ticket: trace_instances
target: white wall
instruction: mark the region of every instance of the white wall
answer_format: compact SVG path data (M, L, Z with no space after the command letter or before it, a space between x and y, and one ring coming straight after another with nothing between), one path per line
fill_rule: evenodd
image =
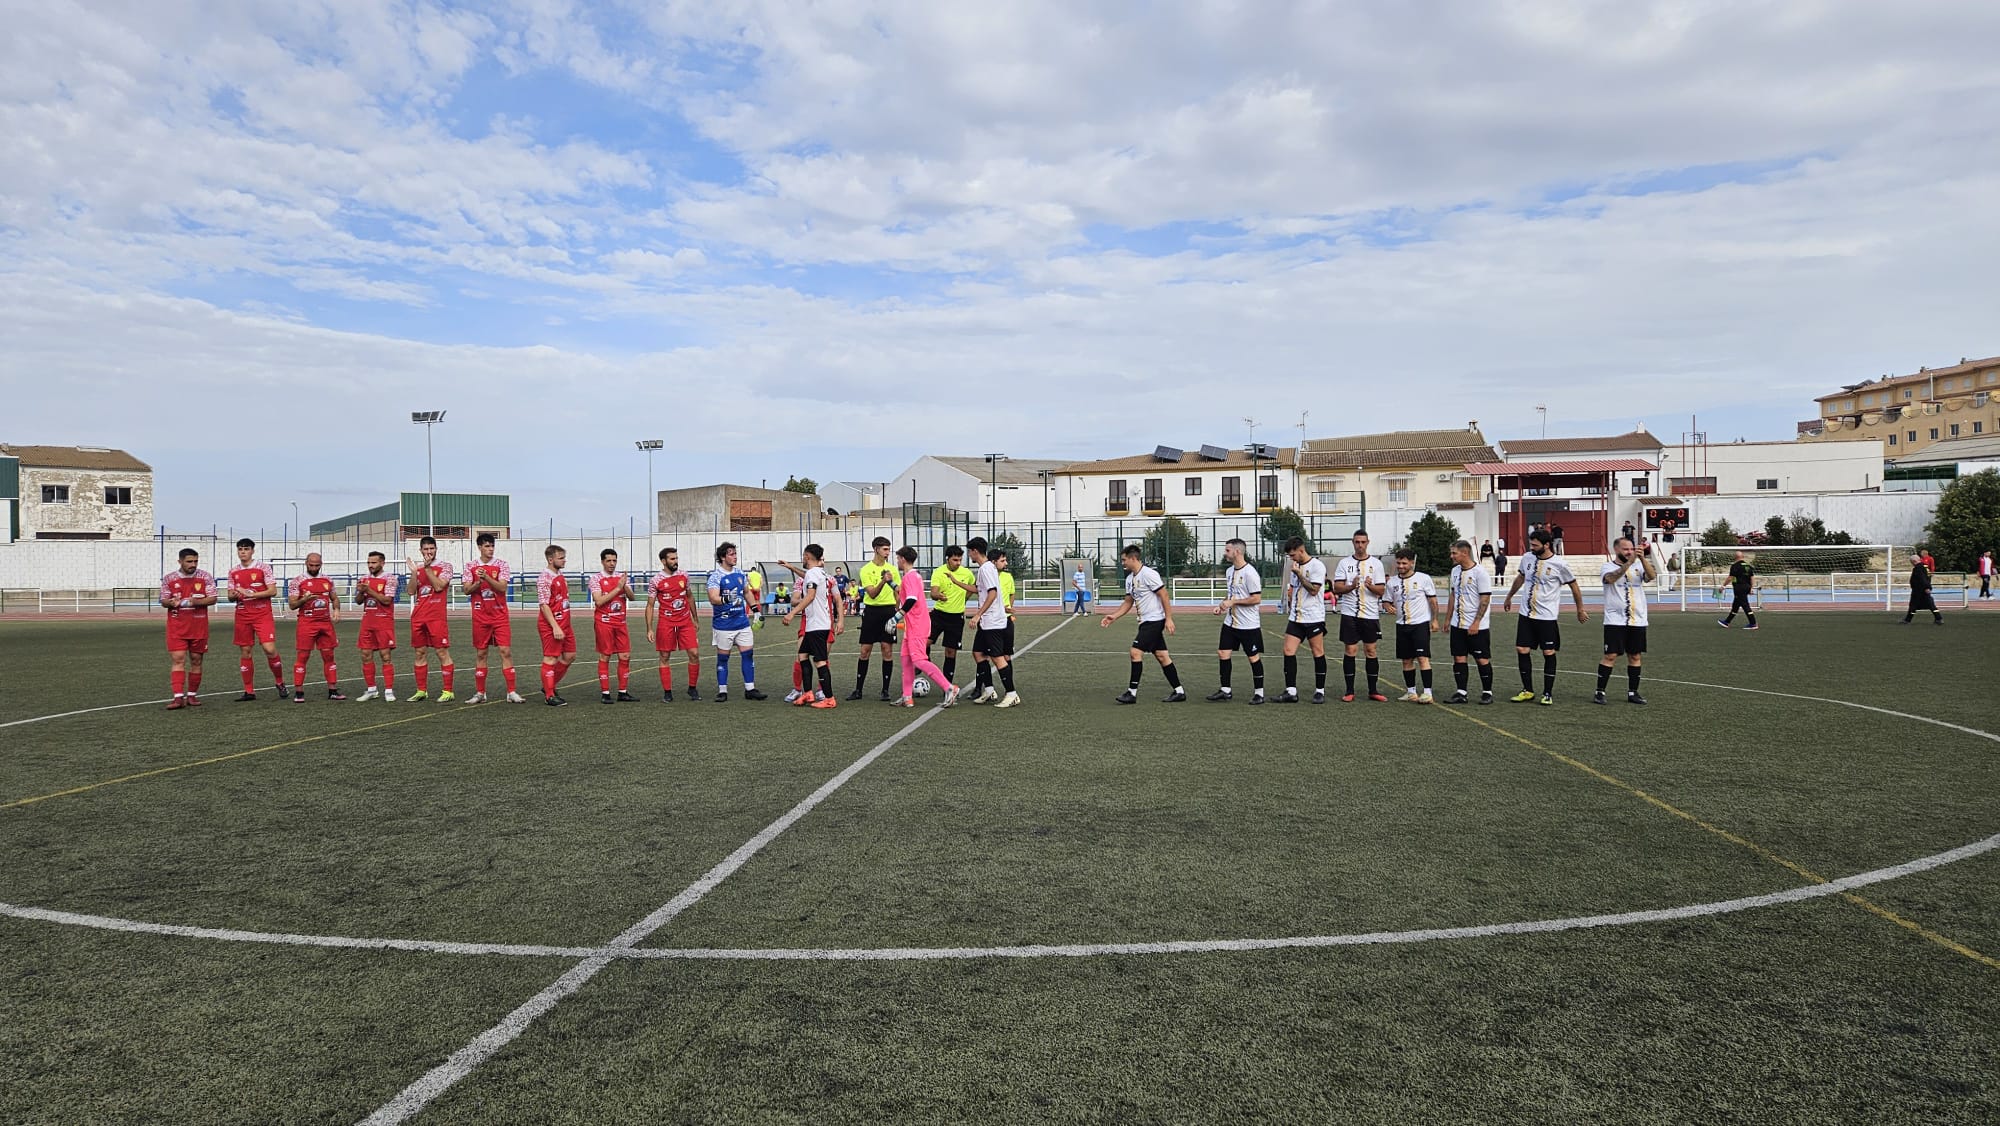
M1779 493L1835 493L1880 488L1883 478L1883 447L1879 439L1836 443L1767 442L1712 445L1698 449L1669 446L1660 451L1661 478L1715 476L1719 494L1745 494L1758 492L1758 479L1776 479ZM1668 491L1662 482L1654 491L1664 493Z
M113 540L147 539L153 535L153 481L150 472L117 471L38 467L21 465L21 532L23 539L33 539L37 532L108 532ZM42 504L40 499L43 485L68 486L70 499L66 504ZM132 504L112 506L104 503L105 486L130 488Z
M899 512L902 505L914 501L920 503L941 503L963 512L985 512L985 503L979 482L965 473L930 456L923 456L889 482L886 499L886 509Z
M1142 517L1146 480L1161 478L1165 514L1186 517L1233 515L1221 511L1222 478L1239 477L1244 514L1256 512L1258 476L1276 475L1279 503L1290 508L1295 502L1296 473L1290 468L1266 465L1253 472L1248 465L1222 466L1198 470L1162 463L1158 469L1149 467L1116 474L1079 474L1054 478L1056 519L1105 519L1105 503L1109 498L1111 480L1125 480L1130 516ZM1202 492L1197 496L1185 495L1185 482L1191 478L1200 480ZM1039 510L1030 519L1041 520Z
M1797 511L1822 520L1829 531L1846 531L1862 542L1907 546L1924 541L1924 529L1935 511L1939 494L1931 492L1888 492L1798 495L1719 496L1686 498L1690 513L1690 538L1695 537L1718 519L1726 519L1738 533L1760 530L1771 515L1789 518Z

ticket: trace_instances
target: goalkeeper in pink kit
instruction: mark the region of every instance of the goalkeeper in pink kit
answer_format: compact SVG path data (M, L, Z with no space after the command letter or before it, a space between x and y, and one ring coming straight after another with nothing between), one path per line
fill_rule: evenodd
M903 546L897 553L900 582L901 601L892 620L892 628L901 627L902 637L899 652L902 693L895 706L914 707L913 692L916 673L921 672L944 689L943 706L950 707L960 693L927 656L930 630L930 615L926 584L915 568L917 553L913 547Z

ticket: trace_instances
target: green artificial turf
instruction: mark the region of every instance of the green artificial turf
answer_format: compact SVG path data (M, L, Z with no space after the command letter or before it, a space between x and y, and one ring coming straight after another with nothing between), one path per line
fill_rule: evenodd
M1978 734L1801 697L1825 697L1981 729L2000 728L2000 616L1958 614L1943 630L1869 613L1769 615L1754 635L1664 611L1655 617L1644 708L1589 703L1598 629L1568 624L1557 706L1245 705L1250 676L1239 658L1236 704L1201 703L1215 681L1214 617L1188 607L1173 643L1194 702L1165 706L1160 671L1148 661L1138 707L1119 707L1130 625L1024 617L1018 710L965 706L929 717L866 700L825 712L788 708L784 627L760 631L762 703L661 705L650 652L632 677L642 704L598 705L591 653L571 672L571 708L332 702L278 703L237 704L234 647L215 647L203 709L166 713L159 623L0 623L0 722L161 696L139 705L0 729L0 901L164 923L313 934L594 946L666 902L805 796L894 734L904 738L644 944L670 948L942 947L1284 937L1466 926L1688 905L1801 886L1776 856L1830 878L1899 863L2000 833L2000 744ZM416 1118L416 1122L1018 1121L1992 1122L2000 1110L2000 969L1835 897L1679 922L1410 944L1190 954L882 962L653 960L615 963ZM571 960L245 945L0 919L0 1121L357 1121L573 964ZM2000 953L2000 852L1861 890L1870 903L1990 958ZM833 662L842 695L854 677L851 633ZM1519 687L1509 647L1494 678L1502 700ZM1401 671L1384 643L1384 682L1398 695Z

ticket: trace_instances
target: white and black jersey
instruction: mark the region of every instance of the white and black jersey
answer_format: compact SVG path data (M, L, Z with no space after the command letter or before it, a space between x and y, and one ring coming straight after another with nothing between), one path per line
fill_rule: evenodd
M1342 616L1363 619L1378 619L1380 615L1380 598L1371 592L1370 587L1384 583L1385 573L1381 560L1371 557L1359 558L1348 556L1340 559L1332 576L1336 584L1344 583L1354 584L1352 588L1338 596L1338 611Z
M1453 601L1450 626L1471 633L1486 631L1490 628L1490 597L1493 591L1492 574L1483 566L1475 566L1468 568L1454 566L1450 579L1450 584ZM1482 596L1488 599L1485 607L1481 605Z
M1125 580L1125 594L1133 600L1137 619L1142 623L1165 620L1166 612L1159 594L1164 584L1156 569L1143 565L1136 573L1128 573Z
M1286 605L1288 622L1303 624L1324 623L1326 619L1324 592L1326 581L1326 566L1319 558L1310 558L1303 564L1294 564L1287 576Z
M1431 600L1437 597L1435 583L1428 574L1417 572L1406 578L1399 575L1389 577L1383 601L1394 609L1395 620L1398 625L1428 624L1432 619Z
M1564 587L1575 581L1575 576L1563 557L1551 555L1546 561L1533 554L1525 554L1518 560L1518 573L1522 586L1522 616L1536 620L1553 621L1560 617L1561 595Z
M983 605L991 593L992 601L977 622L978 629L998 632L1007 626L1007 608L1001 590L997 566L989 560L980 565L976 574L977 597Z
M1648 625L1648 613L1643 565L1637 559L1628 569L1614 560L1604 562L1601 575L1604 587L1603 621L1608 626L1623 626L1644 627Z
M831 603L828 597L830 582L828 575L822 568L816 566L808 569L800 580L799 597L805 599L803 614L803 625L807 633L830 631L832 627Z
M1246 563L1240 567L1230 567L1226 573L1226 599L1238 601L1225 614L1224 624L1229 628L1251 630L1260 628L1260 610L1257 604L1243 605L1240 601L1257 596L1261 593L1261 579L1254 567Z

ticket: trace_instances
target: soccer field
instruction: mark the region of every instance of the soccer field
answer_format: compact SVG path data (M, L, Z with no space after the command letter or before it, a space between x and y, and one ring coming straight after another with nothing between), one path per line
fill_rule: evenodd
M1117 707L1132 624L1024 616L1018 709L894 710L869 699L824 712L783 707L789 637L778 623L760 631L763 702L660 704L651 653L635 664L636 704L598 705L590 654L571 672L571 708L325 702L313 669L308 704L240 703L226 627L210 655L206 707L167 713L160 623L0 623L0 1119L9 1122L360 1122L466 1123L1091 1121L1992 1123L2000 1114L2000 761L2000 617L1958 613L1941 629L1880 613L1771 613L1758 633L1719 630L1708 615L1655 615L1643 706L1590 704L1598 627L1568 625L1556 706L1213 705L1215 617L1184 608L1174 643L1193 702L1170 706L1150 661L1139 707ZM851 631L832 665L842 695L854 678ZM1496 692L1517 690L1511 648L1496 659ZM347 622L342 676L360 672ZM1385 684L1402 687L1385 642Z

